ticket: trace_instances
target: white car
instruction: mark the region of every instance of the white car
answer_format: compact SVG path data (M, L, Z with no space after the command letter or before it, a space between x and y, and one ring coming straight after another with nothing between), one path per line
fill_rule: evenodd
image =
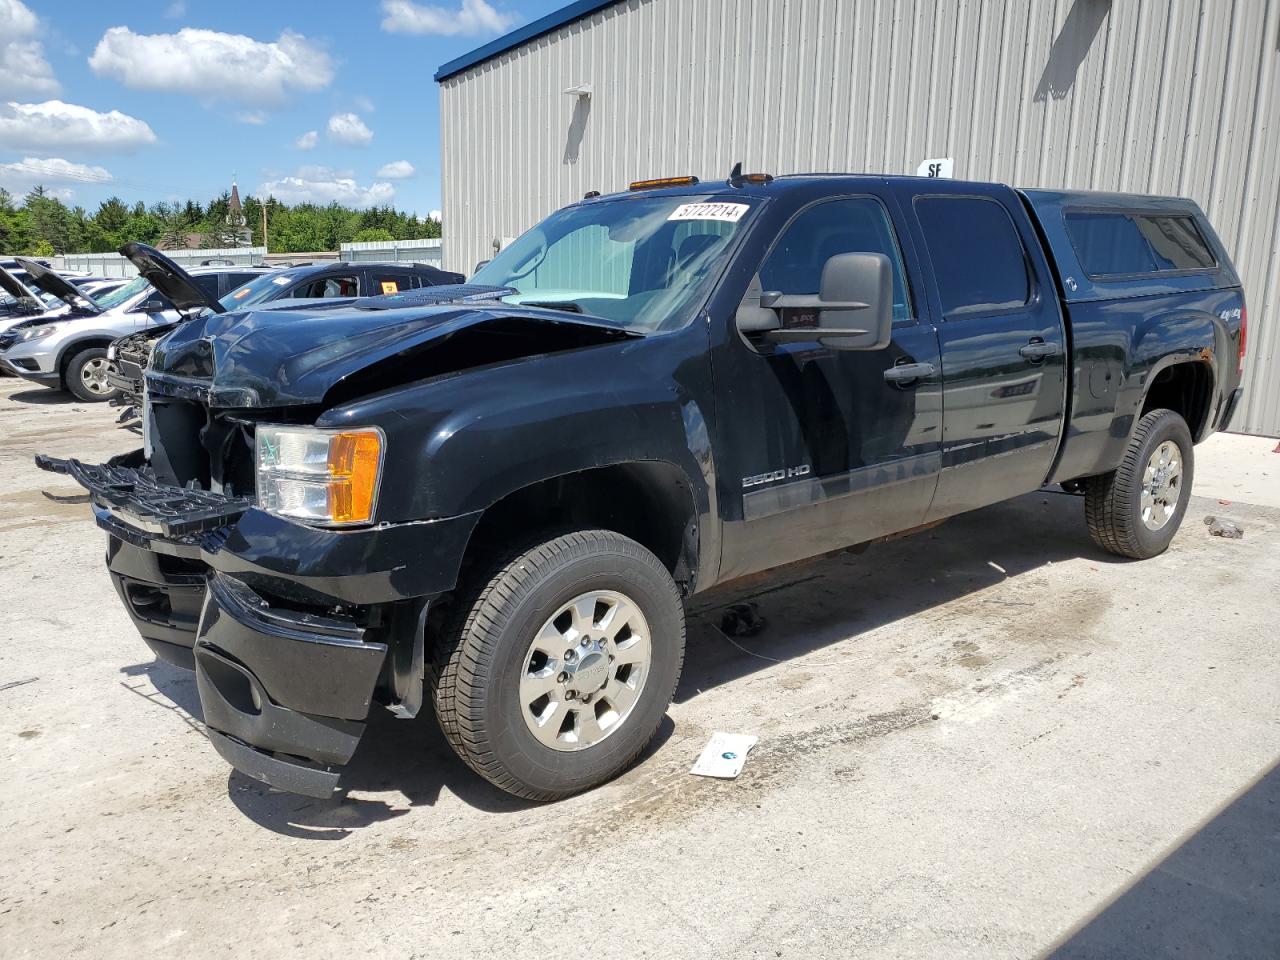
M27 272L30 284L64 302L65 308L57 312L24 319L0 333L0 365L20 377L56 389L67 389L83 401L105 401L115 398L120 391L107 379L110 366L106 348L116 339L156 325L170 323L179 317L170 300L156 290L142 275L99 297L79 289L48 267L24 258L16 258L19 267ZM270 270L270 268L244 266L198 268L190 271L196 283L215 299Z

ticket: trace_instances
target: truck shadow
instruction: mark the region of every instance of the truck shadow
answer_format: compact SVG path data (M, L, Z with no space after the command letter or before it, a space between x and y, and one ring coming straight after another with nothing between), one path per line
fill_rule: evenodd
M675 702L686 703L704 692L875 629L954 602L1051 563L1086 557L1093 563L1125 562L1097 550L1087 534L1081 498L1045 490L953 519L943 526L869 548L864 554L842 554L789 568L700 595L690 604L686 661ZM342 789L328 801L277 792L233 770L228 777L228 797L245 816L273 832L292 837L335 841L362 827L403 816L415 807L434 805L444 791L489 814L512 814L537 805L504 794L467 768L448 746L429 707L414 720L400 720L383 711L374 711L358 750L342 775ZM173 707L145 691L133 690L161 706L198 719L201 713L192 674L158 662L125 669L128 675L144 674ZM743 603L754 606L761 630L748 636L723 629L725 616ZM669 716L643 758L657 752L675 729ZM399 794L384 800L366 794Z
M1153 960L1189 956L1212 957L1275 957L1280 940L1280 900L1275 893L1280 881L1280 839L1276 833L1276 815L1280 808L1280 762L1275 763L1212 815L1188 832L1174 847L1040 955L1046 960L1075 960L1079 958L1107 958L1111 960Z
M709 591L690 602L685 666L675 702L688 702L704 691L891 624L954 603L1048 565L1084 557L1096 565L1130 562L1099 550L1088 536L1082 498L1047 489L953 518L940 526L867 548L866 552L840 554ZM1020 599L992 600L1034 608L1038 597L1029 592Z

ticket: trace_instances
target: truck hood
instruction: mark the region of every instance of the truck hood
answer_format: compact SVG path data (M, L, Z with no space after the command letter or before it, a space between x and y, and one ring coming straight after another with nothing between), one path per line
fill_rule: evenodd
M95 313L103 313L103 309L90 295L81 291L57 273L39 262L22 257L15 257L15 262L27 272L33 284L42 290L56 297L70 306L83 309Z
M188 398L219 408L271 408L333 404L410 382L476 367L609 343L641 336L607 320L552 310L511 305L498 300L462 302L463 294L451 302L420 306L387 306L387 300L412 303L427 291L414 291L399 298L382 297L330 305L312 304L293 309L258 309L200 316L184 323L157 345L147 375L148 390L154 394ZM436 287L437 297L446 300L448 288ZM454 291L473 290L460 284Z
M179 312L184 314L207 307L217 313L225 312L225 308L217 300L204 293L185 270L175 262L151 246L136 242L128 242L118 251L133 263L141 275L145 277L155 289L168 298Z

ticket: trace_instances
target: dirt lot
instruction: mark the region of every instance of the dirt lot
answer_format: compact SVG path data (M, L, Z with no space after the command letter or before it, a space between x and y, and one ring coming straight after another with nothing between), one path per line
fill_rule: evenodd
M281 955L296 949L310 957L976 957L1085 956L1276 957L1280 951L1280 460L1271 441L1221 436L1200 449L1201 473L1184 529L1165 556L1143 563L1117 562L1091 547L1078 499L1048 491L868 551L796 570L748 590L769 626L736 648L713 628L730 596L708 598L692 614L685 677L658 745L636 769L599 791L551 806L526 805L489 789L450 754L429 716L411 722L378 717L357 754L344 798L323 802L273 792L229 770L204 740L192 677L152 659L120 607L101 565L104 537L88 520L88 507L45 499L75 488L30 466L35 451L93 459L130 448L136 438L112 426L115 412L0 379L0 580L6 604L0 630L0 956ZM737 782L697 780L686 773L712 730L757 733L761 739ZM1245 540L1211 539L1201 519L1210 512L1244 524Z

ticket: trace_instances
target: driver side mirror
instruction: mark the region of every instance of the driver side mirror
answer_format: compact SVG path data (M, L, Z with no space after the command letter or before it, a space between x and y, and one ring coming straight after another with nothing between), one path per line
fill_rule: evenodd
M151 313L161 312L167 308L165 302L159 298L152 297L139 304L134 310L134 312Z
M885 348L891 342L893 313L893 283L891 262L884 254L856 252L833 255L824 263L818 295L786 295L779 292L762 290L758 278L754 279L738 311L737 321L740 332L772 343L815 342L834 350L872 350Z

